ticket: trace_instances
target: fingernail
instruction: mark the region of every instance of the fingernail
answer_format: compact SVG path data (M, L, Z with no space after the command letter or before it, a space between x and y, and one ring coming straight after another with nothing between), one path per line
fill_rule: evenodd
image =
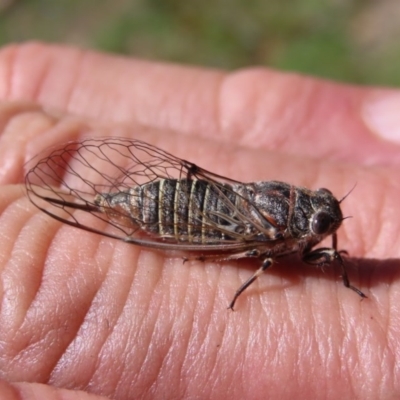
M383 139L400 145L400 93L395 91L391 92L385 91L373 95L365 102L362 113L364 121L371 131Z

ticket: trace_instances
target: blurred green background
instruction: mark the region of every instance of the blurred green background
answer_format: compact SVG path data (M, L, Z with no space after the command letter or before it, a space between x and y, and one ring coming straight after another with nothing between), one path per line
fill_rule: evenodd
M306 73L348 82L390 85L400 85L400 0L171 0L0 0L0 45L33 39L71 44L152 59L228 69L259 65Z

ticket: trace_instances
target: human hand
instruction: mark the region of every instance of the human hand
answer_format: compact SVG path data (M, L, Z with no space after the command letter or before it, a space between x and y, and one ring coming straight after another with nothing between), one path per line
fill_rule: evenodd
M252 398L320 398L385 398L399 394L397 372L399 368L400 240L399 196L400 132L396 104L400 106L400 94L394 91L354 87L263 69L242 70L233 74L115 57L62 47L30 44L5 48L0 55L0 117L1 125L0 176L3 185L0 196L1 273L0 356L0 396L52 398L58 394L75 398L94 398L89 393L120 399L149 397ZM65 226L33 208L23 190L24 163L47 147L84 136L127 136L142 139L219 174L242 181L279 180L311 188L328 187L339 199L358 184L341 206L345 215L351 216L339 230L339 249L347 249L350 280L369 297L363 301L353 292L343 287L338 267L321 271L292 258L279 261L239 298L235 312L225 310L238 286L252 274L255 262L186 263L135 246ZM54 391L51 387L85 391Z

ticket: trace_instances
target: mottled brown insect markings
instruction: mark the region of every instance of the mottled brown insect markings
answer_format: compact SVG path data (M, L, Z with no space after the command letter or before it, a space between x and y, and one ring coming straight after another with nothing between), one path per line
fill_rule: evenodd
M261 266L237 291L228 308L233 308L238 297L259 275L272 265L274 259L292 253L299 253L303 261L317 265L330 264L335 261L341 266L343 283L363 298L367 296L350 284L342 256L337 250L337 231L343 220L340 203L328 189L311 190L276 181L267 181L244 183L217 175L144 142L138 140L110 137L71 142L52 150L48 156L36 160L26 177L27 192L32 203L52 217L78 228L138 245L167 251L172 250L188 251L200 259L228 260L249 257L260 259ZM312 248L325 238L332 235L332 248Z

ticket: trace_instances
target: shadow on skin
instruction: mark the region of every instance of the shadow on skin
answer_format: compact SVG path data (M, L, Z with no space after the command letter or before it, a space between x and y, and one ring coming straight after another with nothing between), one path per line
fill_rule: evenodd
M282 283L270 285L259 280L259 286L255 285L251 286L242 293L240 297L259 295L269 291L282 290L301 284L303 279L313 277L332 281L332 284L336 282L342 283L339 263L321 267L312 266L299 260L297 254L292 256L278 257L271 268L264 272L264 275L272 275L281 278ZM388 259L384 260L360 258L351 258L345 257L344 259L348 275L351 283L364 292L367 297L370 297L369 290L380 284L390 285L399 280L400 280L400 259ZM249 277L259 266L259 260L237 260L238 266L249 271ZM358 297L356 293L353 294Z

